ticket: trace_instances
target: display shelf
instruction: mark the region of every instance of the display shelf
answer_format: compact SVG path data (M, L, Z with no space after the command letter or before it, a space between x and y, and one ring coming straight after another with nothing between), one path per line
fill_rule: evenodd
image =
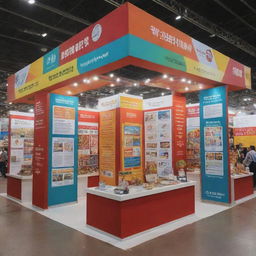
M31 175L26 176L15 174L11 174L7 173L6 176L9 177L10 177L22 180L32 180L33 176Z

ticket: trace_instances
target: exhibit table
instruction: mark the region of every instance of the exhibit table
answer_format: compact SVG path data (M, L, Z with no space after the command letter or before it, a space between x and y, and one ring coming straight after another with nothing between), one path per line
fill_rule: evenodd
M194 194L195 186L195 182L189 180L188 182L165 186L156 187L151 190L147 190L140 186L135 186L130 188L129 194L121 195L114 194L114 186L107 186L106 190L100 190L96 187L90 188L87 189L87 210L86 221L88 225L120 238L124 238L158 226L195 213L195 198Z
M32 175L28 176L24 176L12 174L6 174L7 178L7 195L21 201L22 202L32 202Z
M231 180L232 180L231 184L232 196L232 202L241 199L254 193L253 182L253 173L248 173L250 174L239 174L231 175Z

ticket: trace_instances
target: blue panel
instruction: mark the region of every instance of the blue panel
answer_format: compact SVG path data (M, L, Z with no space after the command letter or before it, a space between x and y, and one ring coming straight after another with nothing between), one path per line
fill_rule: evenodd
M230 203L230 176L228 158L228 152L227 113L227 91L226 87L217 87L211 89L200 91L200 136L201 164L202 186L202 200L208 200L217 202Z
M50 206L65 203L77 201L77 179L78 171L77 173L78 167L78 98L76 97L58 95L54 94L50 94L50 114L49 119L50 125L49 146L49 150L48 155L49 153L48 188L48 205ZM75 131L73 135L53 134L53 110L54 106L60 106L74 108L75 110ZM66 139L71 139L74 143L74 164L70 166L53 167L53 150L59 152L53 148L53 140L56 140L57 137L59 140ZM72 174L63 174L63 179L66 184L61 184L57 182L53 183L53 176L56 177L57 175L53 175L53 169L61 172L63 170L70 169L74 170ZM71 184L67 184L66 180L69 180L68 175L73 175L73 181Z
M43 57L43 73L46 73L58 67L59 65L59 47L56 48L52 50L44 56Z

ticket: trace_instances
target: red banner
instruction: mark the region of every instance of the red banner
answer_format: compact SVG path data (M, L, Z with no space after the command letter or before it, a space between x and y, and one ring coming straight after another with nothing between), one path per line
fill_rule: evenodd
M255 136L256 134L256 127L245 127L241 128L234 128L234 136Z
M197 106L191 106L187 107L187 118L198 117L199 117L199 105Z

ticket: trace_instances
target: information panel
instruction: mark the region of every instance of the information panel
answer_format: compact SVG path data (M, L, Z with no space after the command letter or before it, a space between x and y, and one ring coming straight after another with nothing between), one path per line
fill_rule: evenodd
M217 87L211 89L200 91L200 134L201 140L200 144L201 154L201 165L202 187L202 199L207 200L226 203L230 203L230 173L228 159L228 139L227 128L228 130L227 121L227 91L226 87Z
M50 94L50 123L49 146L49 164L48 187L48 206L63 203L77 201L77 166L78 160L77 158L78 154L77 150L78 144L78 119L77 115L78 109L78 99L75 97Z

